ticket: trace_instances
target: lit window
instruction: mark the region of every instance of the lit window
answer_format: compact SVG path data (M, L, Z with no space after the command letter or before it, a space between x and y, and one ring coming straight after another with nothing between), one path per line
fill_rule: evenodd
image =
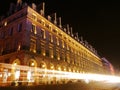
M49 51L51 59L52 57L53 59L53 48L50 48Z
M52 26L50 25L49 24L49 29L52 30Z
M30 70L30 71L27 72L27 78L28 82L34 82L33 74L34 72Z
M28 71L27 73L27 77L28 81L30 81L32 76L31 71Z
M16 70L15 73L15 80L18 80L20 76L20 70Z
M30 61L29 64L29 66L33 67L34 65L35 67L35 62L34 61Z
M53 42L53 37L51 33L49 35L49 41L52 42Z
M70 63L70 55L68 53L66 57L67 57L67 62Z
M59 51L56 51L56 54L57 60L60 60L60 55Z
M47 66L43 63L40 63L40 68L44 68L43 69Z
M34 32L32 33L37 34L36 27L33 23L32 25L32 29L31 32Z
M55 69L54 68L54 66L51 66L51 70Z
M62 68L58 67L58 70L61 71L61 69Z
M62 39L62 45L63 49L65 46L64 45L64 41Z
M71 47L71 52L73 52L73 49Z
M58 37L56 37L56 41L57 45L59 45L59 41Z
M45 33L45 31L43 30L41 30L41 38L44 39L46 38Z
M36 40L32 39L31 38L30 47L30 51L34 52L35 54L36 52Z
M69 45L67 43L67 50L69 50Z
M65 55L64 51L61 55L61 58L64 62L65 60Z
M17 61L16 63L15 61L13 65L16 66L17 65Z
M44 57L46 55L45 48L41 48L41 52Z

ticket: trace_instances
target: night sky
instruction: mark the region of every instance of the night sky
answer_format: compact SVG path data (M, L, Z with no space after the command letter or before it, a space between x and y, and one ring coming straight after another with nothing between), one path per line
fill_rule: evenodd
M109 2L98 1L84 0L23 0L24 3L25 1L30 3L33 2L37 4L42 2L43 1L45 2L45 11L46 15L51 14L56 12L57 13L57 17L62 17L62 24L64 25L68 24L73 28L73 32L75 33L78 32L80 37L82 36L84 40L85 40L96 49L98 53L101 57L105 57L107 59L112 63L115 68L115 69L120 70L120 30L120 2L109 1ZM0 4L0 13L1 15L7 11L8 11L9 6L10 2L15 2L18 0L3 0Z

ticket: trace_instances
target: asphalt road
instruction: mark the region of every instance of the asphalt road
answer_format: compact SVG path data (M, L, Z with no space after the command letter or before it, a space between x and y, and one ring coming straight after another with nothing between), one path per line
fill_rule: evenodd
M119 85L120 84L107 84L99 82L95 83L96 82L89 83L85 84L87 83L77 82L75 83L62 84L48 85L39 85L35 86L37 85L33 86L14 86L0 87L0 90L120 90Z

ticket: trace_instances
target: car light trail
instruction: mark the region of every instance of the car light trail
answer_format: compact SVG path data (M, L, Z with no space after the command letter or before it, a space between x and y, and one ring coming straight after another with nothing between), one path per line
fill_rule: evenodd
M4 71L0 71L0 79L5 78L6 78L6 80L13 75L14 75L16 80L19 82L19 77L20 79L21 75L25 77L29 82L32 81L34 82L35 81L30 79L32 78L33 79L36 77L46 77L53 78L55 77L57 79L61 79L76 80L83 80L87 82L88 83L90 81L98 81L108 83L120 83L120 78L119 76L109 75L98 74L86 73L76 73L63 71L51 70L46 69L42 69L38 67L32 67L26 66L16 65L8 64L0 63L0 68L6 68L4 69L7 71L2 70ZM23 73L24 70L27 73ZM21 82L25 82L23 81L25 80L21 81ZM10 69L8 70L5 69ZM2 81L1 83L3 83Z

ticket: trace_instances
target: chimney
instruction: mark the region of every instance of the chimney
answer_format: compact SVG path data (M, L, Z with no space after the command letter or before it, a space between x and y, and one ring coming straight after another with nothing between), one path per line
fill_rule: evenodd
M43 17L45 14L45 3L43 2L38 5L38 10Z
M55 25L57 25L56 13L54 13L50 15L52 20Z
M10 3L10 6L8 15L10 15L14 13L15 11L15 4L14 3Z
M36 4L34 3L32 3L32 9L36 10Z
M76 34L76 39L78 40L79 39L78 35L78 31Z
M73 34L72 27L70 29L71 35L73 38Z
M56 17L57 17L56 13L53 14L55 14L54 17L54 23L56 26L57 22Z
M62 28L61 19L61 17L59 17L59 27Z
M22 5L22 0L17 0L17 5Z
M67 24L67 32L70 36L69 24Z
M17 0L16 10L14 11L17 11L21 9L22 7L22 0Z
M48 14L47 18L50 22L51 20L51 16L49 15Z

